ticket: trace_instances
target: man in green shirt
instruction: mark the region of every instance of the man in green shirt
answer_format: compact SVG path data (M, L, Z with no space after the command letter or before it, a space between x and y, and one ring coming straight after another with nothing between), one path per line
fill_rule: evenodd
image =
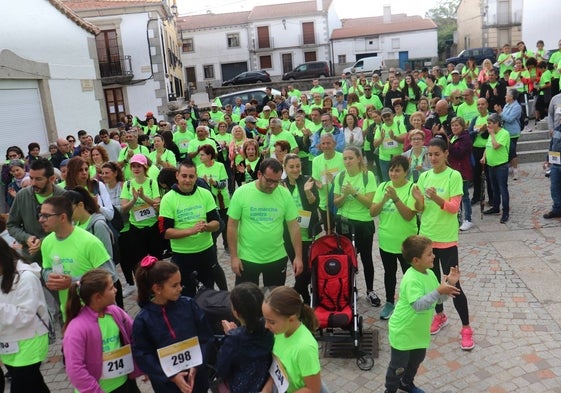
M218 153L217 144L214 139L209 138L209 128L203 125L199 125L196 130L196 139L190 140L187 151L187 155L193 162L197 166L201 164L200 158L198 156L198 149L200 146L208 144L214 147L216 153Z
M132 176L129 160L136 154L142 154L148 158L150 153L148 147L138 144L138 129L135 127L133 127L126 132L125 138L127 146L122 149L119 154L118 163L123 170L125 180L129 180Z
M281 119L275 118L270 120L270 134L268 138L268 143L265 147L263 153L267 154L268 153L271 157L276 158L274 150L274 146L277 141L282 140L287 141L290 146L290 152L296 154L298 153L298 145L295 138L292 133L284 129L283 131Z
M180 269L184 295L192 297L196 294L196 284L192 276L195 270L198 274L197 279L207 288L212 288L214 283L213 271L218 263L212 236L212 232L219 230L219 219L214 198L210 191L196 185L197 177L196 167L191 163L185 161L180 164L176 177L177 183L162 199L160 204L159 219L161 231L166 239L170 239L170 243L173 254L171 259Z
M474 91L468 88L463 91L462 94L464 101L462 104L460 104L456 112L458 117L462 117L465 121L468 125L474 117L477 116L478 111L477 104L474 99Z
M182 160L186 157L188 148L189 141L195 139L195 135L194 132L190 131L188 125L187 121L185 119L181 119L178 123L178 127L173 135L173 140L179 148Z
M295 277L303 272L301 235L298 220L298 211L290 193L285 187L279 187L283 170L282 166L276 159L268 158L263 160L259 168L257 180L239 187L232 197L228 213L229 218L227 228L228 243L230 250L232 271L236 274L236 285L247 281L259 284L259 276L263 274L263 286L280 286L285 284L286 274L286 267L288 258L283 242L284 222L287 225L292 245L296 255L292 262Z

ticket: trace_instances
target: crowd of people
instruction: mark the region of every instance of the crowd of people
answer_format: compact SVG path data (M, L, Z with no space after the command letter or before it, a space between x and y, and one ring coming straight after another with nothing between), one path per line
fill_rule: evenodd
M72 385L80 392L137 392L135 377L145 374L157 392L207 392L209 380L205 366L213 335L206 316L193 299L199 285L229 289L216 250L220 238L236 278L230 301L236 321L223 321L226 338L218 352L216 366L226 392L273 391L328 391L322 382L314 332L318 325L311 307L308 249L322 230L353 237L362 265L367 301L376 308L383 305L374 288L374 217L379 217L377 245L384 272L385 299L379 318L389 321L391 359L386 378L386 391L422 392L412 383L432 335L449 324L441 303L449 295L462 322L460 349L475 348L467 298L461 287L458 263L458 233L472 228L472 205L489 202L482 214L500 214L500 223L508 222L510 215L508 178L518 179L516 144L528 118L527 97L536 96L536 118L549 117L551 130L559 126L557 106L559 85L557 60L561 60L561 51L547 60L541 47L533 54L521 41L515 54L505 44L496 64L486 60L480 68L470 59L465 66L416 70L403 74L391 68L385 81L378 74L343 76L329 88L314 80L309 96L289 85L274 96L270 87L264 100L223 106L217 99L206 112L193 105L167 122L148 112L143 119L125 115L115 131L101 130L94 137L83 129L50 145L47 159L37 143L29 143L27 156L18 146L8 147L2 173L5 200L10 209L0 245L1 308L6 312L0 322L0 359L11 373L11 392L48 391L38 368L48 352L49 310L60 309L66 372ZM561 217L558 188L558 155L550 156L553 208L544 218ZM123 309L124 299L136 292L141 311L133 320ZM271 364L287 376L288 385L268 375ZM294 289L285 286L289 260L295 275ZM398 264L404 276L396 299ZM274 288L265 299L258 285ZM125 281L122 285L115 265L119 264Z

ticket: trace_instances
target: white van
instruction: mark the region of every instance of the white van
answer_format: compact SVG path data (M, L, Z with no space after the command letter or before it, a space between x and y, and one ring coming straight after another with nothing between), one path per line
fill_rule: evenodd
M380 57L366 57L359 60L354 64L350 67L343 70L343 73L348 74L362 73L371 74L375 71L380 71L383 69L384 65L383 59Z

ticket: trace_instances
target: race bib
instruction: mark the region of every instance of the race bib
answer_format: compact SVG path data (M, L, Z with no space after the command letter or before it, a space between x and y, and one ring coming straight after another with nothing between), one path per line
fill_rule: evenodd
M331 174L333 178L336 176L339 171L339 169L337 168L333 168L325 170L321 177L322 183L323 185L330 184L328 174Z
M286 375L286 373L280 362L277 360L276 356L273 356L273 360L269 370L269 373L274 382L275 385L279 393L285 393L288 389L289 385L289 381Z
M180 372L197 366L203 363L202 354L198 339L198 337L194 337L159 349L157 351L160 363L163 370L167 377L170 377Z
M137 207L134 207L133 210L134 217L137 222L143 221L157 216L156 213L155 209L147 204L144 204Z
M395 148L399 146L398 145L397 141L390 139L386 140L384 140L383 145L384 148L389 149Z
M514 60L511 55L507 60L502 63L507 66L512 66L514 64Z
M301 229L308 229L309 227L311 216L311 211L301 210L299 210L297 220Z
M516 83L511 87L518 90L524 88L524 84L522 82L518 82Z
M115 350L103 353L102 374L101 379L107 379L114 378L132 373L134 369L134 366L130 344Z
M548 151L548 160L550 164L554 164L561 165L561 153L559 152Z
M187 141L183 142L180 142L178 147L182 150L187 150L189 142Z
M0 342L0 354L5 355L18 353L19 351L19 345L17 341L15 342Z

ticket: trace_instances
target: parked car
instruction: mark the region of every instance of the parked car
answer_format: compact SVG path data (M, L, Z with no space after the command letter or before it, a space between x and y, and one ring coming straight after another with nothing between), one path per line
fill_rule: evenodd
M260 104L265 96L266 96L265 87L255 87L257 88L250 89L224 94L218 97L223 107L229 104L235 105L235 98L239 96L242 100L242 103L248 103L252 99L256 99ZM280 91L272 88L272 95L281 95Z
M257 71L251 71L243 72L228 80L222 82L222 86L238 85L247 84L268 82L272 82L270 76L268 72L264 70L259 70Z
M331 75L330 72L329 62L325 61L315 61L313 62L307 62L300 65L293 69L293 70L283 74L282 80L307 79L317 78L322 77L327 77Z
M357 61L350 67L344 69L342 73L348 74L363 73L369 75L375 72L380 73L384 66L384 62L382 58L374 56L375 57L366 57L361 59Z
M466 64L467 60L471 57L475 58L476 64L481 65L485 59L490 59L492 64L496 62L497 50L494 48L484 47L482 48L476 48L466 49L460 52L457 56L446 59L447 64L451 63L455 65L460 64L458 63Z

